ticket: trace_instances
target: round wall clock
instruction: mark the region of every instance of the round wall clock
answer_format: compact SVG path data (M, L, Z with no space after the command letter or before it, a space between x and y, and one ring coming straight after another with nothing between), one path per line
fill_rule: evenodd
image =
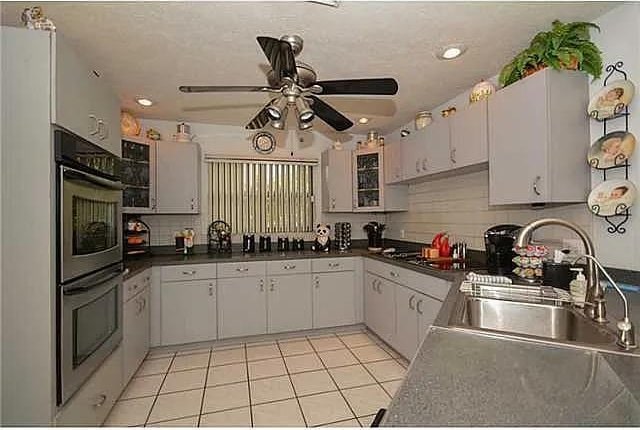
M254 149L258 152L262 154L269 154L274 151L276 146L276 142L275 137L270 133L265 131L263 132L259 132L254 135L252 140Z

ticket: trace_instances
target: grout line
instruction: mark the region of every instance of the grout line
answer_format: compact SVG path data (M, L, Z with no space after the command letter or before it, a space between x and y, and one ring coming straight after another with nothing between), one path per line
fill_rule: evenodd
M300 411L300 413L303 419L304 425L306 427L308 427L308 424L300 403L298 395L294 384L291 378L287 364L279 344L280 343L276 342L277 347L280 352L282 360L284 363L285 370L292 388L294 395Z
M251 395L251 383L249 371L247 349L247 344L243 342L242 346L244 350L245 361L245 365L247 380L248 395L250 422L250 427L254 427L253 414L253 409Z
M377 362L386 361L392 360L397 363L397 360L386 351L384 352L388 354L389 354L390 358L389 359L379 360L373 361L363 362L354 354L353 354L358 361L361 366L365 369L383 390L387 395L389 395L388 394L382 385L381 386L382 382L389 382L394 380L386 381L382 381L378 380L372 372L367 368L365 364L373 363ZM400 378L398 379L403 379L404 378ZM344 343L342 340L340 341Z
M343 399L348 408L351 412L353 416L353 417L357 417L353 409L340 389L338 388L338 391ZM338 387L337 383L334 378L329 371L329 367L328 369L325 364L322 360L318 354L318 357L324 368L324 369L328 374L335 386ZM316 353L317 355L317 352L314 345L310 342L312 347ZM323 425L325 424L321 424L319 425ZM337 337L339 336L334 336ZM349 419L351 418L346 418Z
M155 396L144 423L145 427L149 420L149 419L152 413L156 403L161 389L164 384L170 369L173 364L173 362L175 358L175 353L174 355L170 360L169 367L168 365L167 370L164 374L163 380L158 388L158 391Z
M207 369L206 368L205 375L204 384L201 401L200 410L198 416L197 423L197 427L201 426L200 425L200 421L202 413L203 413L204 401L206 394L207 388L207 384L209 371L209 367L211 363L212 357L212 352L210 348L209 353L209 357Z
M199 418L199 415L187 415L189 416L184 416L176 418L172 418L167 420L157 421L153 421L155 422L145 424L145 428L147 425L151 426L159 424L168 422L169 421L179 420L181 419L197 417Z

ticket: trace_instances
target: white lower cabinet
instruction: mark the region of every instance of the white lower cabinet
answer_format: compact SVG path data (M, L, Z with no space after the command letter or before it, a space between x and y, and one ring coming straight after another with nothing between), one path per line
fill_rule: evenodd
M243 277L237 278L219 279L218 284L218 301L219 307L218 318L219 338L225 338L262 334L266 333L267 325L267 307L265 281L264 277Z
M144 359L148 351L150 342L150 315L149 311L150 299L150 291L148 287L126 302L123 306L123 338L122 342L123 356L123 372L124 382L127 383L132 377Z
M376 275L367 272L365 275L364 296L364 312L365 322L368 327L386 342L392 344L395 332L395 313L396 309L395 302L395 288L393 283Z
M56 426L61 427L81 426L86 427L100 426L104 421L118 398L124 386L123 377L123 347L118 347L104 362L82 387L73 395L56 417Z
M216 304L216 280L196 280L190 281L163 282L161 286L161 344L166 345L212 340L216 339L217 335Z
M412 290L401 285L395 284L396 313L396 334L391 344L396 350L406 358L411 360L417 350L429 327L435 319L441 307L442 302L430 297Z
M320 328L356 324L356 296L355 271L344 271L346 272L324 273L318 273L313 275L313 328Z
M269 277L268 283L267 306L267 333L273 333L310 329L313 322L312 315L313 301L311 283L311 274L297 274L295 275L286 275Z

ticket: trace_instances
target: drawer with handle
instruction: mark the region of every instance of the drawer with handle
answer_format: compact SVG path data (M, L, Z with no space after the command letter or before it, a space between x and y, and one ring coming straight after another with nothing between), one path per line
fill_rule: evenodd
M163 266L161 269L161 278L162 282L171 281L199 280L208 279L215 279L217 271L216 264L207 263L209 264L197 264L185 265Z
M355 262L355 258L351 257L341 257L337 258L326 258L314 259L312 263L313 271L315 273L326 272L351 271L355 270L356 263Z
M124 282L123 297L123 303L127 302L151 284L151 269L147 269L142 272L128 279Z
M265 276L265 272L266 266L265 262L242 262L238 263L228 263L218 264L218 278L227 278L250 277L250 276L257 277Z
M278 275L300 273L311 273L311 260L307 259L303 260L293 260L267 261L267 271L268 275Z
M69 400L63 407L56 418L56 425L60 427L80 426L93 427L101 425L118 398L123 387L123 352L122 347L118 347L104 362L90 378Z

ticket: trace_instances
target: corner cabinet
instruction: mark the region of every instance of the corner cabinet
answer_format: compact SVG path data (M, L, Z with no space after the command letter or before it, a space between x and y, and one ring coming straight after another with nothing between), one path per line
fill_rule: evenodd
M133 137L127 137L122 140L122 181L124 185L123 196L123 213L145 214L149 213L162 214L196 214L200 212L201 157L200 145L196 143L182 143L166 141L155 141Z
M408 210L408 187L401 185L386 185L385 175L384 146L370 149L361 149L353 152L353 212L369 212L402 211Z
M589 179L589 167L586 161L589 141L589 119L586 113L588 101L588 78L583 72L557 71L546 68L499 91L489 98L489 204L494 205L540 203L561 203L584 202L588 193Z

